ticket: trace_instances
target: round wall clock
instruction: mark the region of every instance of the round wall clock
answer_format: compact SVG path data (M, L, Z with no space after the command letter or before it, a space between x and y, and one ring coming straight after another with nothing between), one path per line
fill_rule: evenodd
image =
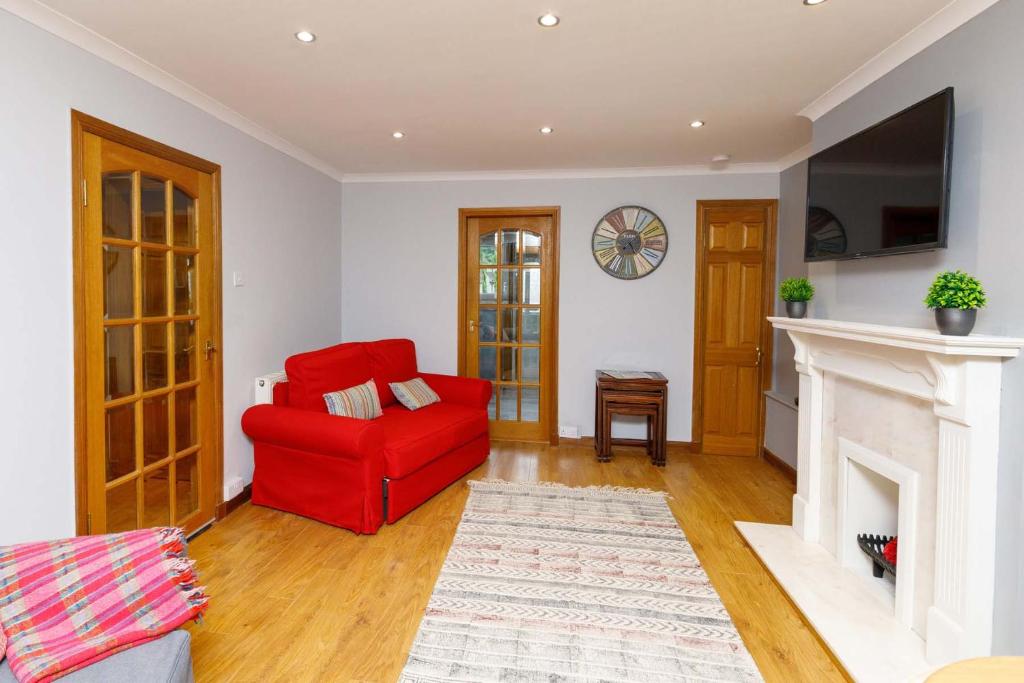
M606 273L620 279L633 280L649 275L659 266L667 253L668 237L664 224L654 212L640 206L623 206L608 212L598 223L593 232L592 249L595 260Z

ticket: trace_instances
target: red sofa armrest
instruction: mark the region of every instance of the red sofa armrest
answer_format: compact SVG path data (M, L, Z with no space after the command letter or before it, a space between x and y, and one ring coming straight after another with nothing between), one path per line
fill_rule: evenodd
M418 374L440 397L443 402L450 402L474 408L486 409L492 393L492 384L488 381L474 378L426 373Z
M263 404L250 407L242 416L242 427L244 432L255 441L293 449L350 459L361 459L375 455L382 457L384 438L383 428L372 422L311 411L272 405Z

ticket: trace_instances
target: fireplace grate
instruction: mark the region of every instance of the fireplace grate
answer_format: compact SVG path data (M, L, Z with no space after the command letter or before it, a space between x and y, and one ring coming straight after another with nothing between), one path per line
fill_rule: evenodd
M896 566L885 557L883 550L888 543L895 537L869 534L857 534L857 541L860 548L872 559L873 565L872 569L874 578L882 578L887 570L895 579L896 573Z

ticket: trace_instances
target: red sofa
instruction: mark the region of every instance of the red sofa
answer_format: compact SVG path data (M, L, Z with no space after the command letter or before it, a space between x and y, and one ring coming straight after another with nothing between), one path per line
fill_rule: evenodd
M471 378L419 373L413 341L396 339L371 342L348 343L290 357L284 366L289 380L274 386L274 404L249 407L242 417L242 428L254 443L255 468L251 498L255 504L276 508L363 533L375 533L384 522L394 522L485 461L489 453L487 405L492 391L490 382ZM322 395L359 384L375 379L384 415L372 421L329 415ZM412 412L397 402L387 383L407 380L421 376L442 401Z

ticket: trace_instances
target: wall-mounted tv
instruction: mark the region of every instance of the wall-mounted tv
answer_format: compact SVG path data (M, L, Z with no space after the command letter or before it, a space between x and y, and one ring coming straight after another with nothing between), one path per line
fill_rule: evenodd
M953 88L948 88L867 129L812 156L808 166L808 198L805 249L805 261L835 260L932 250L946 247L954 113Z

